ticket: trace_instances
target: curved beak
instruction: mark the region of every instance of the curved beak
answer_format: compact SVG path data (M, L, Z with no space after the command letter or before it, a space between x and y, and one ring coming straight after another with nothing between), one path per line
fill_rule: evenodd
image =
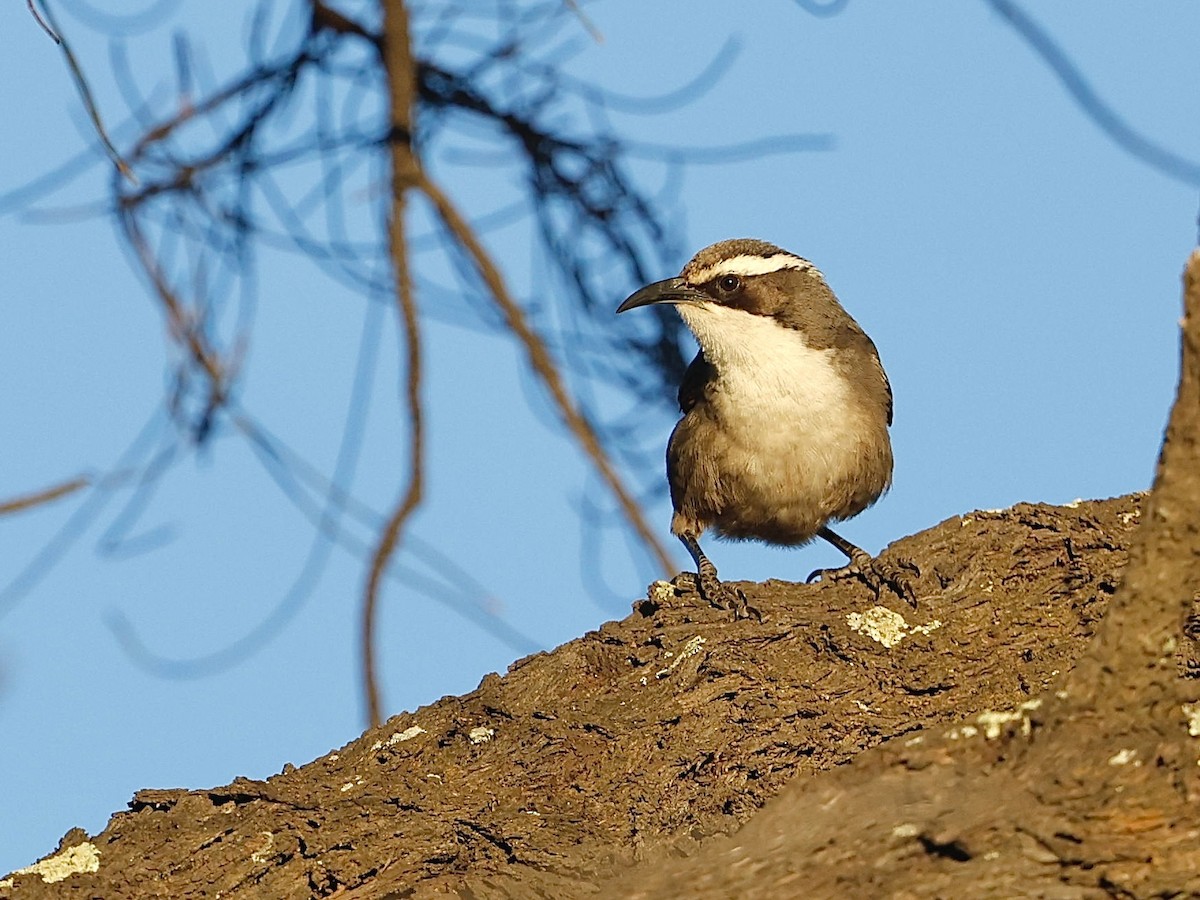
M676 277L653 283L642 288L630 296L617 308L616 312L621 313L634 308L655 304L674 304L690 302L700 302L708 299L706 295L689 285L682 278Z

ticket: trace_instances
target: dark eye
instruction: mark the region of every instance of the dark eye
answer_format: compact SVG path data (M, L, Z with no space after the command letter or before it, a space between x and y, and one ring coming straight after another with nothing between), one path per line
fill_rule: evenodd
M729 274L721 277L718 281L718 286L721 291L728 293L734 292L740 288L741 284L740 278L736 275Z

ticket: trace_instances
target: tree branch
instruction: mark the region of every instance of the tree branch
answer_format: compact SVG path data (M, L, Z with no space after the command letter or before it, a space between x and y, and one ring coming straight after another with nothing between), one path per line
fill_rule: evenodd
M93 482L89 476L78 476L39 491L28 493L0 502L0 516L8 515L25 511L61 498L88 486Z
M648 525L641 509L630 493L607 455L593 425L584 413L572 402L557 367L544 342L528 321L522 309L509 292L500 272L464 218L441 188L421 170L417 175L417 186L430 199L447 228L470 256L496 304L500 308L509 329L524 346L530 364L548 390L563 420L589 457L620 504L626 519L655 557L663 572L670 577L677 569L665 547Z
M1078 68L1045 30L1011 0L985 0L1044 61L1085 114L1116 144L1131 155L1164 174L1192 185L1200 185L1200 165L1152 142L1137 132L1102 99Z
M362 676L368 716L373 727L382 722L382 708L374 650L374 637L380 585L390 560L397 547L402 528L422 500L424 456L423 414L420 394L421 378L421 349L419 323L408 260L404 218L407 191L417 183L417 166L412 147L412 107L416 94L416 69L411 51L407 12L404 3L395 0L384 5L383 59L387 78L390 113L391 183L392 199L388 225L388 238L395 282L395 295L405 340L407 361L406 399L410 430L408 481L402 497L387 521L372 559L363 599L361 630Z

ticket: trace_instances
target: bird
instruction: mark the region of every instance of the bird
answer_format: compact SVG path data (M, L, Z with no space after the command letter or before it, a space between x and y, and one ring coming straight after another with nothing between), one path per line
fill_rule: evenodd
M677 391L681 417L667 442L666 465L673 510L670 528L694 560L699 594L714 606L752 613L743 593L724 584L698 542L707 530L732 540L759 540L773 545L800 546L820 536L848 557L846 566L813 571L808 581L859 577L878 591L886 583L914 604L911 585L898 568L883 565L829 527L865 511L891 487L894 457L888 431L893 419L893 393L874 343L842 306L815 264L770 242L743 238L721 241L698 251L677 276L643 286L620 304L617 313L656 304L672 304L700 346Z

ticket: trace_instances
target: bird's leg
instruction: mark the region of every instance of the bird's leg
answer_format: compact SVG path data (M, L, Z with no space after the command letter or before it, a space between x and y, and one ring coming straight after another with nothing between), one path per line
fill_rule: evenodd
M848 577L856 577L863 581L877 594L885 584L907 601L912 607L916 608L916 594L911 582L911 574L919 575L919 570L915 564L905 561L896 566L871 557L868 553L839 535L828 527L822 527L817 534L846 555L850 561L844 567L817 569L806 578L809 583L819 579L832 581Z
M754 617L761 619L761 614L751 607L742 591L735 589L720 581L716 567L708 558L700 547L697 535L686 532L678 535L679 539L692 557L697 567L697 587L702 598L716 608L734 610L736 618Z

